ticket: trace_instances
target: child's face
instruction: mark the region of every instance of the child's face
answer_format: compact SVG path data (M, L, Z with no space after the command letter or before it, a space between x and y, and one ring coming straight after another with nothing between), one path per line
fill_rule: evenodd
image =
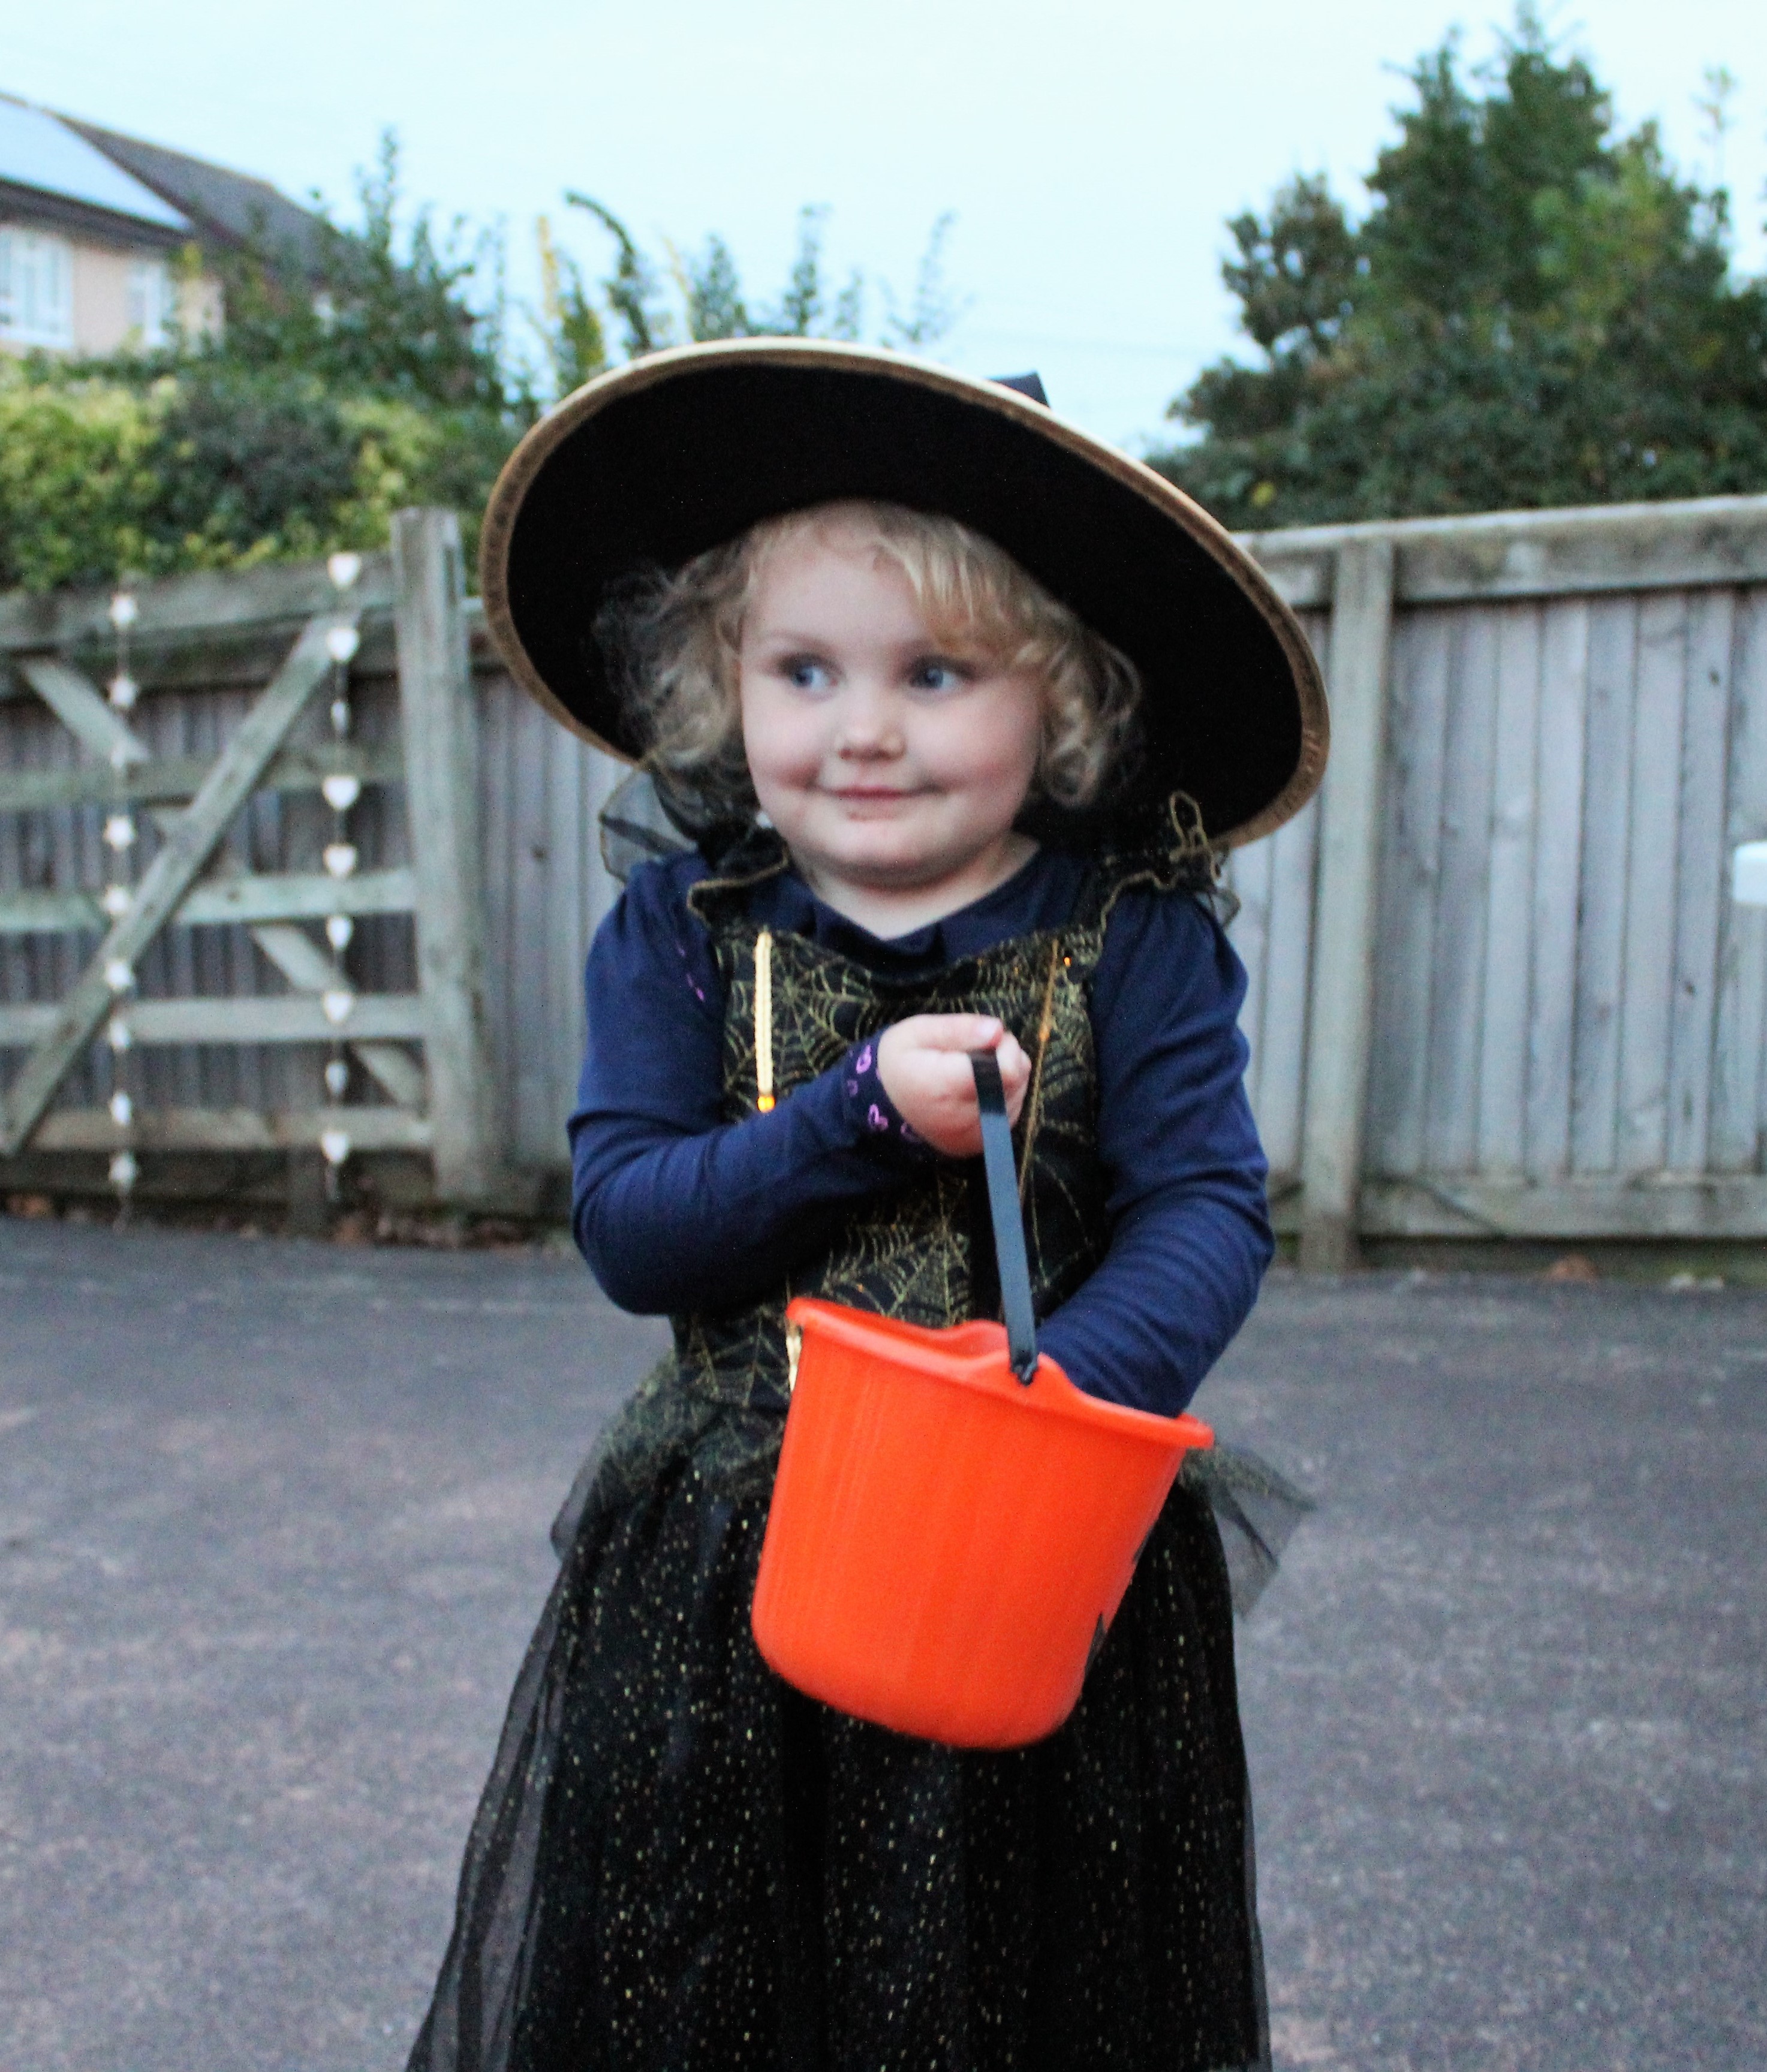
M932 893L987 879L1029 846L1012 829L1035 775L1042 732L1042 684L1033 676L1009 672L976 646L934 635L905 575L853 526L836 517L783 540L764 560L746 615L738 663L744 744L757 796L815 890Z

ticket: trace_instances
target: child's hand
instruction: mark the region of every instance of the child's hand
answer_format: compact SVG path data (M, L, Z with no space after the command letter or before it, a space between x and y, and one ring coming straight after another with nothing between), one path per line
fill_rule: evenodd
M886 1092L904 1120L937 1151L952 1157L974 1157L981 1149L980 1116L969 1053L993 1050L1001 1076L1009 1117L1016 1125L1031 1075L1029 1060L1019 1043L997 1018L974 1013L914 1016L886 1029L878 1042L877 1070Z

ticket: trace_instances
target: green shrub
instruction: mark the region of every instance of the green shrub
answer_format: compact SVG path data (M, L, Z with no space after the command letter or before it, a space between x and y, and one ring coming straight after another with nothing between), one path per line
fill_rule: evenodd
M335 541L335 515L355 492L355 446L339 404L313 378L270 380L199 364L173 380L160 414L156 454L163 487L153 514L157 559L170 557L186 565L228 566L246 561L319 552Z
M165 400L161 383L144 393L101 382L63 383L34 378L34 369L0 360L0 586L44 590L60 585L106 582L125 569L147 569L154 561L154 513L162 495L157 467Z
M471 407L447 409L382 397L360 397L339 405L355 452L351 494L335 514L341 542L363 546L384 545L393 512L410 504L452 508L460 515L469 568L475 567L479 524L490 490L520 429L497 410Z
M479 405L454 409L386 397L339 397L312 376L257 372L199 359L142 383L64 370L42 362L0 364L0 587L37 590L319 556L338 548L384 546L394 511L412 504L448 505L460 510L473 548L479 514L517 429L501 411Z

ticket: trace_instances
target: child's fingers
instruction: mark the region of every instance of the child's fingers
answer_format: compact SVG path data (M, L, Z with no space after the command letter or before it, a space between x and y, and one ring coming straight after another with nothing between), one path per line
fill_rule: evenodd
M974 1114L976 1106L971 1049L957 1051L924 1050L917 1061L928 1088L942 1099L962 1106L968 1113ZM1015 1117L1029 1079L1029 1059L1009 1033L995 1051L1009 1112Z
M1017 1124L1026 1096L1031 1067L1024 1049L997 1018L971 1014L910 1017L885 1030L878 1046L878 1068L886 1090L906 1121L937 1149L953 1157L972 1157L979 1149L979 1120L971 1054L992 1050L999 1066L1009 1118Z
M905 1040L918 1047L931 1050L967 1052L997 1047L1003 1035L1002 1025L997 1018L970 1013L924 1015L910 1018L898 1025Z
M915 1063L925 1088L943 1100L965 1105L972 1114L976 1106L973 1074L968 1049L951 1051L929 1049L923 1050Z

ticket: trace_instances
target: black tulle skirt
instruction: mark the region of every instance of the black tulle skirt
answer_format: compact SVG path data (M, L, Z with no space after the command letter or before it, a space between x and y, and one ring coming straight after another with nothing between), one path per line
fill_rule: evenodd
M760 1661L748 1623L781 1426L777 1416L701 1400L660 1371L614 1423L566 1507L561 1571L525 1661L465 1856L455 1926L433 2004L410 2058L415 2072L1192 2072L1264 2064L1266 2054L1245 1764L1235 1699L1232 1589L1210 1493L1190 1478L1173 1490L1070 1722L1043 1743L1008 1753L959 1751L900 1737L838 1714L791 1691Z

